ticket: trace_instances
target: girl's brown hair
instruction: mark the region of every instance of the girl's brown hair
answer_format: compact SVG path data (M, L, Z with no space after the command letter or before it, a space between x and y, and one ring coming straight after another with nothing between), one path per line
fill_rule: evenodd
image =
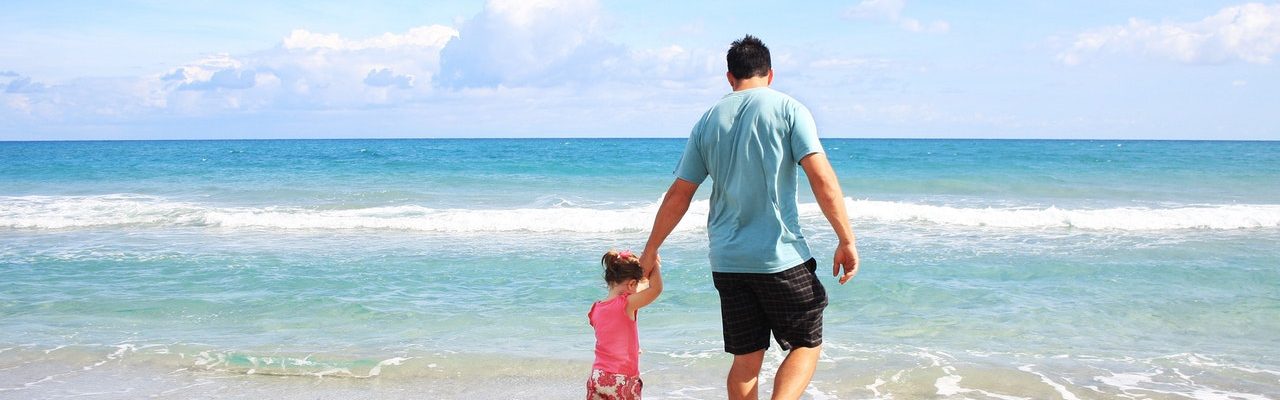
M640 280L643 276L643 270L639 264L639 259L629 251L626 251L621 253L615 250L610 250L601 258L601 263L604 268L604 279L610 285L623 283L631 279Z

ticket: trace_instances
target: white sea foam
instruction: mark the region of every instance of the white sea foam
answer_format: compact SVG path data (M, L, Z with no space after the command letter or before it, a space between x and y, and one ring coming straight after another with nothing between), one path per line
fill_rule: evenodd
M406 361L412 359L412 357L396 357L388 359L381 361L369 371L367 377L374 377L380 375L382 370L382 367L387 366L398 366L402 365Z
M880 398L885 397L881 393L878 388L888 383L882 379L877 377L873 383L865 386L865 388L872 391L873 395L872 397L876 398Z
M1031 373L1040 377L1041 381L1053 388L1064 400L1081 400L1075 394L1068 390L1065 386L1054 381L1046 375L1032 369L1033 365L1032 364L1021 366L1017 369L1026 372Z
M345 229L381 229L444 232L643 232L651 226L657 204L628 208L594 208L557 205L543 208L435 208L419 205L406 205L345 209L287 206L253 207L223 207L170 200L153 196L114 194L95 196L42 196L0 197L0 228L27 229L71 229L84 228L192 226L237 229L326 230ZM1264 204L1189 205L1163 208L1122 207L1093 209L1031 208L981 208L883 201L845 199L851 219L858 222L1017 229L1066 229L1126 231L1268 229L1280 227L1280 205ZM708 202L704 200L693 203L678 230L701 230L708 212ZM822 219L817 204L800 205L801 218Z
M851 218L891 222L916 222L962 226L980 226L1006 228L1073 228L1091 230L1145 231L1150 230L1280 228L1280 205L1248 205L1238 204L1216 205L1193 205L1165 208L1143 208L1131 207L1093 209L1027 208L969 208L894 202L859 200L847 202ZM801 206L802 214L815 214L819 212L816 205Z
M1184 382L1162 382L1152 379L1164 372L1158 369L1151 372L1112 373L1108 376L1097 376L1093 378L1100 382L1114 387L1122 393L1128 394L1132 391L1139 393L1158 393L1204 400L1230 400L1234 399L1255 400L1265 400L1269 397L1256 394L1216 389L1195 384L1194 381L1188 380Z
M999 394L979 389L964 388L960 384L963 378L961 375L956 374L955 368L950 366L945 366L941 368L945 375L935 380L936 395L947 397L970 393L979 393L987 397L1005 400L1029 400L1029 398L1023 397Z

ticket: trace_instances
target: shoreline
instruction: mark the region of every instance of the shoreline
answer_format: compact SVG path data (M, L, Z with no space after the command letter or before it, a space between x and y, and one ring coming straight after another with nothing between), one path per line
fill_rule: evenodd
M0 397L45 398L80 396L99 398L188 397L317 399L339 398L528 399L580 397L591 362L588 358L562 359L556 358L450 353L427 356L352 358L344 373L329 358L308 356L276 359L282 364L311 359L318 366L306 373L280 373L251 369L243 357L229 356L200 359L184 356L159 359L146 356L173 355L160 346L123 345L111 354L91 355L72 345L48 349L7 347L0 353ZM1087 399L1138 395L1150 398L1225 398L1259 400L1280 396L1280 371L1236 365L1204 355L1185 353L1143 360L1105 359L1091 356L963 353L904 347L891 352L855 350L832 344L824 353L806 399L857 398L1042 398ZM641 363L647 399L695 399L720 397L728 356L718 353L651 353ZM767 393L773 374L785 355L773 347L767 354L761 377L761 391Z

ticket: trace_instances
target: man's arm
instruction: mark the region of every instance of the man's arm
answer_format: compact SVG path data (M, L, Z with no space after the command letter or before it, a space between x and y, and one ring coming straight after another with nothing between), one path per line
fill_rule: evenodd
M805 172L817 201L824 215L840 240L833 258L833 276L839 276L842 269L844 273L839 280L839 284L844 284L857 273L859 260L855 238L847 214L842 191L834 171L825 155L821 153L813 153L802 159L800 163Z
M665 240L674 229L685 214L699 185L682 179L677 178L667 191L660 206L654 221L650 236L640 259L640 263L647 276L658 263L658 250Z

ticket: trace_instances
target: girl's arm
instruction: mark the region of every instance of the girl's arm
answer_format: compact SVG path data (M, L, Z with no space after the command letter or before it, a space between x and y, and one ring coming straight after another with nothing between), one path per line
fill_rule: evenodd
M663 290L663 285L660 270L660 266L655 266L652 270L649 279L649 284L648 288L628 296L628 305L627 307L628 315L634 315L637 310L648 305L657 299Z

